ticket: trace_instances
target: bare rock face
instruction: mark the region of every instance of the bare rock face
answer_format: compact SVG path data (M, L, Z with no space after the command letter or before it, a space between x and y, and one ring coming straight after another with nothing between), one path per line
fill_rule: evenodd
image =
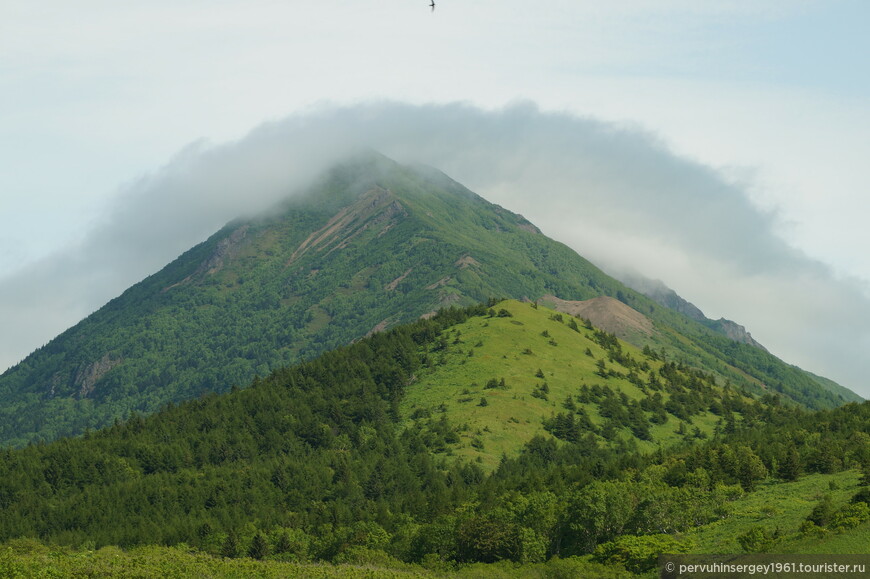
M163 288L162 292L166 292L176 287L190 283L192 280L200 278L206 275L213 275L221 270L232 257L234 253L245 238L250 226L246 224L236 229L227 237L219 242L211 255L205 260L200 265L194 273L186 277L180 281Z
M703 312L696 306L683 298L661 281L648 279L638 275L628 275L623 277L621 281L631 288L643 294L652 299L661 305L678 312L692 319L702 322L708 321Z
M79 389L78 392L80 398L85 398L92 393L97 382L110 371L123 361L119 359L113 359L109 354L105 354L102 358L90 364L84 365L77 371L74 381L75 386Z
M725 318L721 318L714 322L714 327L719 331L734 341L750 345L758 348L767 351L765 347L754 339L750 333L746 331L745 327Z
M234 250L246 236L249 226L243 225L231 233L230 236L220 241L212 255L203 263L194 275L200 275L204 273L211 275L218 272L225 265L225 261L230 258Z
M709 319L698 307L680 296L661 281L648 279L638 275L623 276L623 282L630 287L652 299L661 305L697 321L737 342L747 344L765 351L768 350L752 337L745 327L733 321L723 318L716 320Z

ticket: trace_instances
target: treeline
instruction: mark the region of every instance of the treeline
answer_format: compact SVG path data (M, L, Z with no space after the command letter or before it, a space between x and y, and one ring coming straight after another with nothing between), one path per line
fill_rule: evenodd
M728 516L728 503L771 476L790 481L807 473L870 466L870 405L853 405L817 414L779 405L772 395L759 404L733 392L717 397L710 377L675 363L642 371L643 362L623 360L618 364L642 377L650 402L627 403L613 389L593 386L579 392L611 415L607 420L632 420L632 412L642 412L648 421L676 397L690 419L695 407L710 410L718 403L723 425L711 439L643 455L622 437L569 436L558 430L558 417L547 426L564 440L538 435L514 458L505 457L489 476L476 464L434 457L455 437L455 429L443 415L402 428L398 411L404 391L436 348L446 328L474 316L489 316L489 305L445 310L435 317L378 334L307 363L275 372L245 389L222 395L209 394L146 417L136 416L81 438L0 451L0 540L24 536L66 545L190 545L218 556L361 562L390 557L426 565L507 560L526 563L593 552L601 561L628 561L641 568L650 561L637 554L691 549L676 533ZM581 413L567 409L576 425Z

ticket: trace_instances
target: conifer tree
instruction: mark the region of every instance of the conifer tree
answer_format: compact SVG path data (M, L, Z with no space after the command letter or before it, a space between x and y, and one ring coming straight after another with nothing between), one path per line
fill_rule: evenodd
M248 550L248 557L255 559L262 559L269 555L269 546L265 536L261 533L257 533L253 538L250 546Z
M231 530L228 534L222 546L220 554L224 557L229 558L234 558L238 557L239 551L239 544L238 537L235 531Z
M799 453L795 447L791 446L788 450L779 466L778 473L781 478L786 481L797 481L802 472L802 465Z

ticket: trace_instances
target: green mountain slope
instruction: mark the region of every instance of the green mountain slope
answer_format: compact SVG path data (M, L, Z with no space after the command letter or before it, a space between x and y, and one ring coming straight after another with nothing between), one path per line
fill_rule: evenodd
M493 296L536 299L549 294L568 300L582 300L602 295L613 296L651 319L657 331L636 345L667 349L686 363L709 371L756 392L774 391L809 407L832 407L847 400L812 377L764 352L736 342L621 285L567 247L544 236L524 218L489 203L434 169L405 167L371 153L334 168L305 194L298 196L265 217L234 222L50 342L0 377L0 443L9 445L79 433L108 424L134 411L150 413L166 404L226 390L279 367L311 357L369 334L431 313L447 305L479 303Z
M825 536L843 552L866 534L870 473L870 403L814 412L782 405L772 394L757 402L696 370L637 350L606 333L546 309L515 301L444 311L433 318L394 328L254 382L249 387L170 406L148 417L137 416L84 436L0 451L0 542L27 536L52 544L79 546L183 545L216 556L365 564L401 561L446 570L457 564L512 562L531 565L576 556L644 571L660 552L709 552L710 544L747 545L753 550L804 549L812 536ZM519 430L509 433L516 446L499 448L504 412L518 418ZM470 406L454 397L467 381L485 386ZM141 566L168 553L141 551ZM24 565L0 549L0 564ZM594 569L582 560L573 567L575 576ZM549 404L559 389L566 399L559 409ZM495 466L487 458L492 451L501 453ZM826 483L832 497L816 497ZM683 421L691 431L673 436ZM431 405L443 395L443 407Z
M522 447L535 437L550 433L561 439L575 442L587 438L598 444L648 452L683 442L709 437L725 428L726 420L743 422L756 412L749 396L724 387L711 375L663 360L648 349L644 352L602 330L542 306L510 301L497 304L489 317L474 317L450 329L426 356L425 363L406 392L401 411L407 422L428 425L429 430L437 431L442 414L450 423L462 426L440 450L466 460L474 460L488 471L495 468L503 456L516 456Z

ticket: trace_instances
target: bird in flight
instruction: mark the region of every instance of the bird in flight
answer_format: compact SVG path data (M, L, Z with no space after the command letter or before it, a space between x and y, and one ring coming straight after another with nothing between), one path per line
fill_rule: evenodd
M430 3L431 11L433 11L433 13L435 8L435 4L434 0L430 0Z

